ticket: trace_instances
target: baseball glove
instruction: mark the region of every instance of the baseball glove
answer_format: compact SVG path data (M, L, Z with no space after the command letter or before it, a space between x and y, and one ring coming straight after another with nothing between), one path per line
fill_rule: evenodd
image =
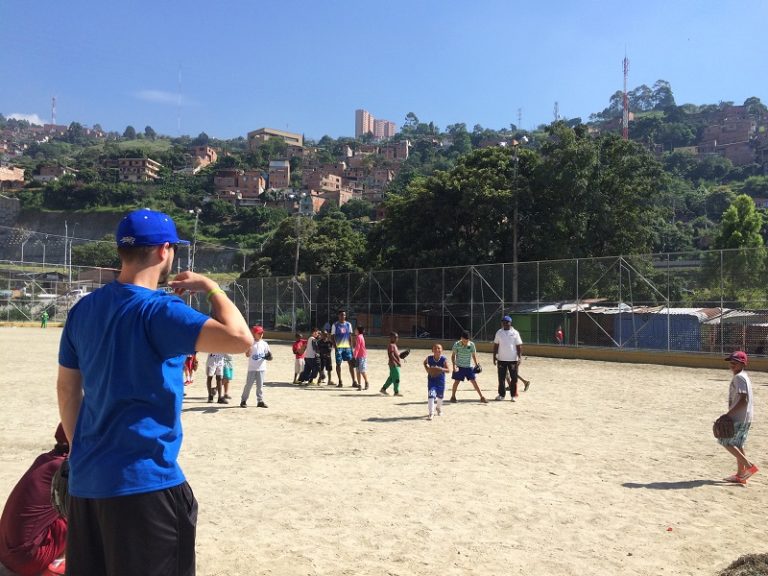
M477 364L473 369L474 373L477 374L481 373L482 371L483 370L481 365L479 364Z
M720 439L733 437L734 433L734 427L733 420L728 416L724 414L715 421L713 425L713 433L714 437Z
M265 360L269 361L273 360L273 356L270 350L264 355Z
M402 359L403 359L407 358L411 351L409 350L411 349L405 349L399 353L399 357Z
M66 458L59 468L54 474L51 484L51 504L61 517L67 518L69 506L68 478L69 474L69 462Z

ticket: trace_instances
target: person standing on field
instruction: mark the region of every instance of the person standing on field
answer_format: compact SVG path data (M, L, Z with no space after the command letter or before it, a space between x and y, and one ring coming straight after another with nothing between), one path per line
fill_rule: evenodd
M195 574L195 538L198 504L177 461L182 441L181 410L184 388L182 366L186 356L197 351L243 353L252 341L247 324L237 308L213 280L188 270L169 280L178 245L190 243L179 239L173 219L162 213L142 208L126 215L117 226L116 243L122 266L117 280L81 298L70 311L60 340L57 394L62 425L71 447L70 456L67 573L74 575L167 576L191 576ZM210 317L191 308L179 296L188 293L204 293L211 307ZM157 289L167 283L176 295Z
M493 364L497 366L498 386L498 394L495 400L500 401L505 400L507 376L508 373L511 399L514 403L517 393L518 368L522 358L522 340L518 331L511 326L511 316L505 315L502 319L502 327L495 334L493 346ZM526 383L526 391L528 386Z
M353 386L356 382L355 371L353 364L353 357L352 326L346 319L346 312L343 310L338 310L338 319L333 325L331 332L332 343L335 350L336 372L338 379L337 387L343 387L341 369L342 364L346 362L348 367Z
M729 361L729 367L732 374L729 390L727 415L733 422L734 433L732 437L718 439L719 443L736 459L737 470L735 474L724 479L725 481L744 485L750 477L758 472L758 467L747 458L744 447L753 418L753 408L754 404L751 379L745 370L749 359L744 351L735 351L724 360Z

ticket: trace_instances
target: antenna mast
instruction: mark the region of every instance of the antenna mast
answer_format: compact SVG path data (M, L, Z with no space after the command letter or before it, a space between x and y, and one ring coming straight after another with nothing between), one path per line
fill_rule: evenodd
M622 136L624 140L628 140L629 106L627 88L627 83L629 67L629 61L625 54L623 61L623 106L622 129Z
M56 124L56 97L54 96L52 97L51 110L51 124L54 125Z

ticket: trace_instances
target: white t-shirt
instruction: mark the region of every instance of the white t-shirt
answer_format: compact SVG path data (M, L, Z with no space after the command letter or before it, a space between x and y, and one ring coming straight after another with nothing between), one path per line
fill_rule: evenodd
M510 330L498 329L495 335L494 344L498 344L497 360L504 361L518 361L517 346L523 344L520 334L516 329L510 327Z
M314 336L310 336L307 342L306 350L304 355L305 359L307 358L311 359L316 358L316 340Z
M729 391L729 410L737 402L739 394L747 394L747 406L733 414L733 421L739 423L751 423L753 418L753 397L751 380L745 370L734 375L731 381Z
M267 363L265 356L271 351L266 341L263 339L253 343L249 352L248 372L266 372L267 368Z

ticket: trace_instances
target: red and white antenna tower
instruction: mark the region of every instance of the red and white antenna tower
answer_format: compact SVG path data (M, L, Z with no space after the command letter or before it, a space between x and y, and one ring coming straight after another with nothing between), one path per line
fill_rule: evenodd
M56 124L56 97L54 96L52 97L51 110L51 124L54 125Z
M622 129L622 136L624 140L628 140L629 107L627 88L627 83L629 67L629 61L625 54L623 61L623 106Z

